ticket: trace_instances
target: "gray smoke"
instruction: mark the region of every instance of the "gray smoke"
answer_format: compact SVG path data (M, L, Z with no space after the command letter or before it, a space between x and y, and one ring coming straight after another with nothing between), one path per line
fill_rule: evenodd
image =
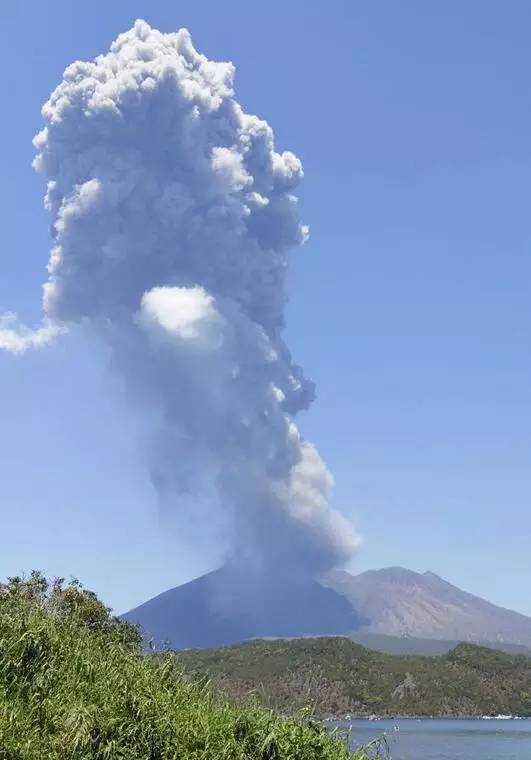
M35 332L17 324L13 314L0 320L0 347L17 353L46 343L75 323L87 324L106 341L135 403L148 405L153 413L158 454L152 475L160 490L179 493L207 475L215 482L221 506L232 516L232 560L266 568L287 568L313 574L348 560L358 541L347 521L328 507L333 480L315 447L301 437L292 417L311 403L315 389L292 359L283 339L287 251L305 241L308 231L300 221L294 190L303 176L300 160L291 152L275 152L272 130L265 121L245 113L233 96L233 64L214 62L196 52L187 30L165 35L138 21L132 30L119 36L106 55L70 65L42 111L47 126L35 137L35 168L47 179L46 206L52 218L53 243L43 297L45 320Z

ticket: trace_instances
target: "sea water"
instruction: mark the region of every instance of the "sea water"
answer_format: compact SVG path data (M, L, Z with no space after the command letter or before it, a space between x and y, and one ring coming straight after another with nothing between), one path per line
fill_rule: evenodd
M350 742L352 749L380 738L384 738L383 751L387 745L392 760L531 760L531 719L517 720L475 720L397 719L395 720L364 720L340 721L334 724L338 730L350 732Z

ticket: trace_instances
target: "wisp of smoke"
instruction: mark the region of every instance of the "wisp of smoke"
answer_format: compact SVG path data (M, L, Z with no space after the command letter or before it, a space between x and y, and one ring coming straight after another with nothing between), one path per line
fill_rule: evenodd
M0 319L0 347L17 353L46 343L75 323L89 324L106 342L133 398L155 410L162 449L154 478L161 488L184 489L193 468L209 473L234 526L231 560L270 570L281 568L313 575L349 559L358 541L349 524L328 506L333 480L315 447L302 437L292 418L312 402L315 389L292 360L283 338L287 252L305 241L309 231L300 221L294 190L303 176L300 160L291 152L276 153L271 129L265 121L245 113L233 95L233 64L210 61L194 49L187 29L164 35L139 20L130 31L119 36L106 55L70 65L42 111L47 126L33 140L37 153L33 167L47 178L46 207L51 215L53 240L43 298L45 319L35 332L18 325L13 314Z

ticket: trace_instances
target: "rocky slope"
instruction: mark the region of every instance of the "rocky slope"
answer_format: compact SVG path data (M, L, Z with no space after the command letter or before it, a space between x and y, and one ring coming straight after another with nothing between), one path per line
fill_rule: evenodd
M463 591L431 572L418 573L398 567L369 571L354 576L342 571L333 571L323 582L348 600L360 616L371 621L363 630L374 633L400 637L407 636L428 639L441 639L463 641L505 643L531 646L531 618L497 606L485 600Z

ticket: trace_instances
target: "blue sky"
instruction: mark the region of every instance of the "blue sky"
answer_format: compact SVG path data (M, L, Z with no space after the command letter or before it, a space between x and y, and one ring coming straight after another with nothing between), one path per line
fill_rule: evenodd
M430 569L468 590L529 614L531 508L530 429L531 233L528 208L531 180L531 108L528 97L530 4L523 2L351 2L186 3L163 0L78 4L58 0L48 4L5 0L0 10L0 53L5 98L0 140L3 180L0 190L0 311L15 310L28 322L40 317L40 290L49 249L48 218L42 207L43 181L31 171L32 137L41 127L40 108L68 63L104 52L112 40L139 16L166 32L187 25L198 48L212 59L232 60L237 68L237 95L247 111L264 116L274 128L279 149L293 149L304 163L303 215L313 231L310 243L293 257L287 337L294 355L318 385L318 401L301 419L302 430L317 444L338 481L333 503L354 521L366 539L352 570L396 564L420 570ZM77 575L120 611L216 565L220 550L213 531L204 530L201 542L190 538L197 533L174 515L161 513L146 471L135 422L101 354L86 336L71 336L49 350L17 358L0 354L0 577L40 567L50 574Z

